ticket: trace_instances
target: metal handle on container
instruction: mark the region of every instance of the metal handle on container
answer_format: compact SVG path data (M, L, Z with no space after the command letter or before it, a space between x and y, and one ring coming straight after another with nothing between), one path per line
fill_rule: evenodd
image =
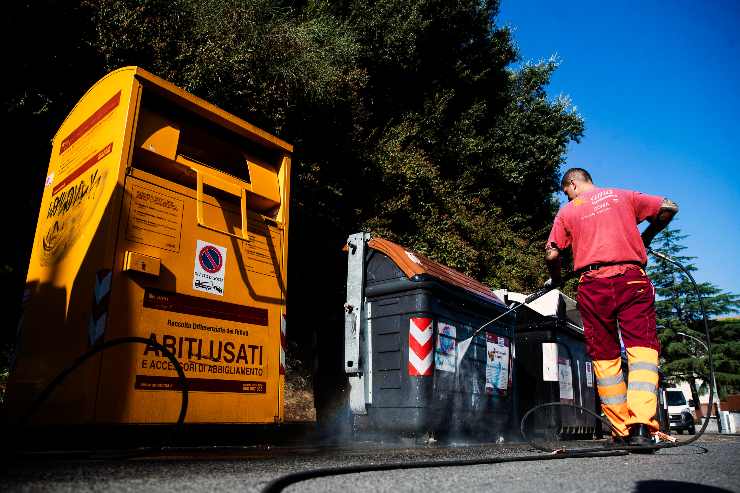
M198 225L207 229L233 237L248 241L246 197L247 191L245 187L232 183L226 181L214 173L213 174L204 169L200 168L190 167L196 174L197 179L196 196L196 213ZM203 204L203 188L204 184L211 186L229 194L240 197L241 209L241 236L235 234L206 224L204 219Z

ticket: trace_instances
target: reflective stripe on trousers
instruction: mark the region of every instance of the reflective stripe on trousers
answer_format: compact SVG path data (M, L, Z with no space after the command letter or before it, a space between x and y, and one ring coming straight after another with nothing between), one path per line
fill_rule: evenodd
M658 370L658 352L652 348L642 347L626 347L629 372L628 378L627 399L629 407L629 416L626 421L628 425L640 423L646 423L656 432L659 428L659 424L655 419L657 407L657 390L659 377Z
M596 376L598 393L602 404L602 409L604 413L617 430L619 435L624 436L628 435L627 420L629 417L627 390L621 368L621 357L616 359L600 360L593 360L594 371Z

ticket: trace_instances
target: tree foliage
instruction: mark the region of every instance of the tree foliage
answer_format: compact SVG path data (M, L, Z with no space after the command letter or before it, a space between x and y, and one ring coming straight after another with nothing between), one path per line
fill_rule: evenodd
M703 345L679 333L687 334L702 341L706 339L700 302L689 279L673 264L659 260L648 269L656 290L656 309L663 360L662 369L672 379L689 381L694 399L698 404L698 389L695 381L697 376L708 383L708 359ZM718 390L722 396L737 390L740 379L740 344L738 340L740 325L735 321L720 321L710 319L710 335ZM711 283L704 282L696 284L708 318L735 312L740 308L740 296L722 291ZM698 269L692 262L695 258L681 254L686 248L681 242L688 236L681 234L681 230L667 228L654 241L653 249L669 255L684 266L691 273Z
M557 206L552 201L567 144L582 137L584 123L566 97L549 98L545 89L557 65L557 59L521 64L510 30L497 24L498 0L342 0L338 1L238 0L44 0L12 4L5 18L7 33L38 30L39 18L47 36L28 43L17 43L9 61L18 73L4 103L5 129L12 123L11 138L18 144L9 157L22 168L19 183L21 227L12 260L7 263L8 288L19 300L52 134L87 87L111 69L137 64L295 144L290 250L290 309L294 337L320 330L306 321L321 321L321 326L340 324L345 263L341 247L347 235L363 228L400 242L494 286L523 290L533 289L542 278L541 248Z
M726 318L724 319L716 320L711 329L713 359L718 387L721 396L724 397L729 394L740 394L740 318Z

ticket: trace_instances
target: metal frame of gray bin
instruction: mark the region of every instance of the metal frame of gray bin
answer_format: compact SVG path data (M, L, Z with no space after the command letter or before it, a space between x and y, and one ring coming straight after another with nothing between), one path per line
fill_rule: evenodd
M365 260L365 295L362 313L367 342L366 346L371 353L369 386L366 407L370 425L374 430L418 435L429 432L471 433L478 437L497 437L511 429L513 406L513 384L508 390L506 396L490 395L485 392L486 350L485 334L478 336L463 359L459 372L442 371L433 364L433 376L411 376L408 371L410 318L415 317L431 318L434 324L433 351L437 348L439 322L444 322L456 327L456 341L462 340L470 336L477 327L505 311L505 306L488 301L456 287L447 285L435 279L421 276L410 279L383 253L368 248ZM510 316L493 326L490 333L506 337L511 341L514 317ZM510 359L509 372L513 365Z

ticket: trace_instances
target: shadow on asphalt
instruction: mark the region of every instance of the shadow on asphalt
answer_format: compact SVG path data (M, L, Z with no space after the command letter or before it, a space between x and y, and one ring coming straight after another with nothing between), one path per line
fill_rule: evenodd
M694 444L690 444L688 445L683 445L679 447L670 447L660 450L660 453L666 455L680 456L693 455L699 455L708 453L709 451L707 448L700 445Z
M733 493L729 490L700 484L677 481L650 480L648 481L641 481L637 482L636 488L632 493Z

